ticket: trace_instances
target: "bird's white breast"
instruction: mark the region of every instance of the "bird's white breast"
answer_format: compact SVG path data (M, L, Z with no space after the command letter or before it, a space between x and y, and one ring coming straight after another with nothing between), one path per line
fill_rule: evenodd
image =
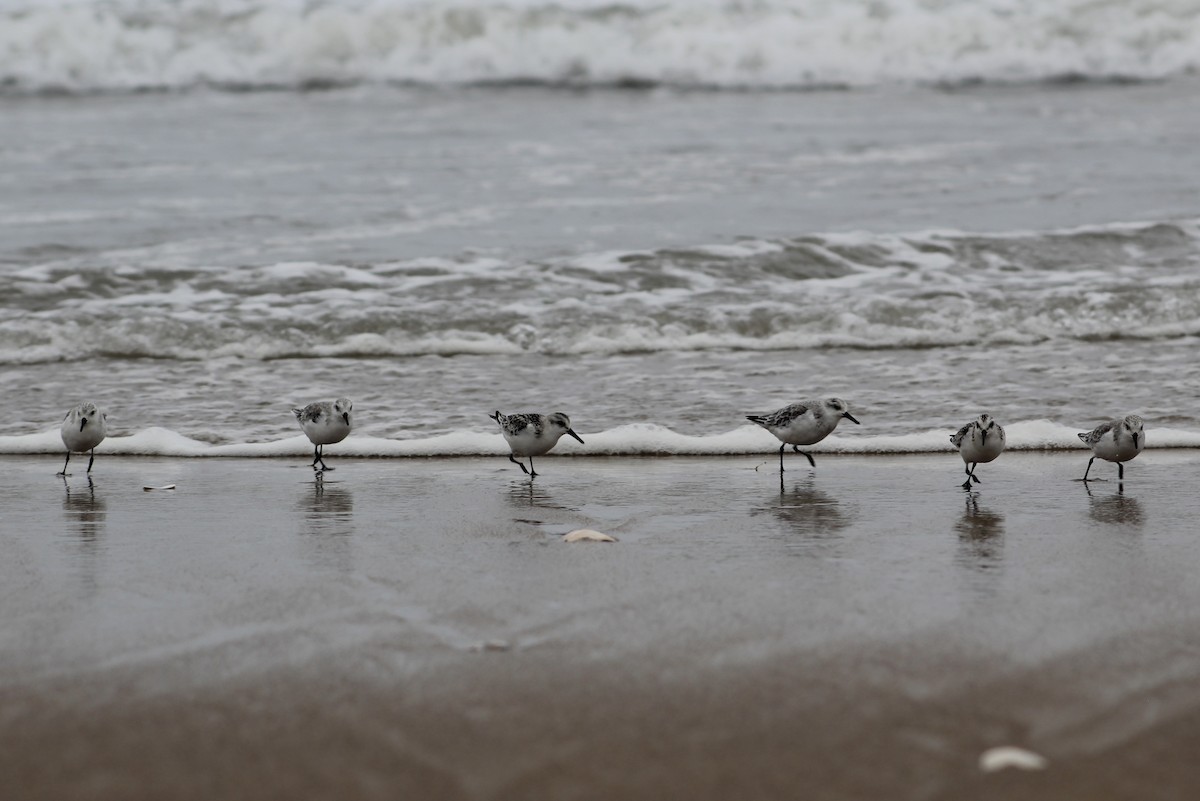
M61 429L61 434L64 444L69 450L77 452L87 451L97 446L106 437L106 425L102 415L97 415L80 431L80 417L76 415L70 415L64 422Z
M815 416L811 410L794 419L785 426L773 429L772 433L783 442L794 445L810 445L819 442L835 429L840 418L834 415Z
M1093 446L1094 454L1099 458L1112 462L1122 462L1135 458L1144 446L1144 435L1139 435L1136 447L1131 435L1118 436L1117 430L1113 429L1100 438Z
M544 454L553 448L565 432L545 427L539 437L534 426L530 425L515 434L504 431L503 435L511 450L517 456L536 456Z
M1004 437L994 429L985 439L977 428L972 428L964 438L960 447L960 454L966 463L984 463L992 461L998 457L1005 447Z
M315 445L333 444L342 441L350 433L351 428L340 415L324 414L318 421L305 420L302 424L302 429L311 442Z

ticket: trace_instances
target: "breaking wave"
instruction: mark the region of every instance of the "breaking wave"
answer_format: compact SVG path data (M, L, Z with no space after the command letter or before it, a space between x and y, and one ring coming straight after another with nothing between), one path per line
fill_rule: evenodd
M21 93L172 90L203 86L234 90L289 89L388 83L435 85L537 83L546 85L774 89L1063 80L1156 80L1194 72L1200 64L1200 3L1177 0L1049 0L832 0L799 4L773 0L624 0L618 3L595 0L183 0L0 0L0 86Z

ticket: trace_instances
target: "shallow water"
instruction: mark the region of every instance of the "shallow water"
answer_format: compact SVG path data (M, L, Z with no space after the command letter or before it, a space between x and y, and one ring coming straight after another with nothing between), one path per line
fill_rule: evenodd
M285 650L348 648L356 670L370 671L372 653L401 646L414 667L497 640L523 650L568 642L605 658L661 652L675 657L701 646L706 666L763 661L792 650L919 638L936 629L968 650L982 643L1032 662L1057 656L1098 638L1191 616L1192 519L1196 502L1186 489L1197 469L1196 450L1144 454L1129 464L1122 485L1109 464L1094 468L1095 483L1081 484L1084 455L1015 454L976 469L983 482L968 494L959 487L962 465L955 455L821 457L815 472L797 458L781 476L771 458L579 459L546 462L535 482L502 459L340 461L318 482L306 465L254 460L100 459L92 475L55 479L55 458L15 457L3 481L6 508L4 585L11 591L0 646L7 686L67 673L80 678L130 669L152 683L155 664L166 666L164 687L211 683L273 667ZM561 535L581 527L616 535L616 545L561 543ZM621 626L625 608L656 612ZM176 491L143 491L167 483ZM211 662L216 674L193 670Z
M1196 264L1200 250L1192 185L1197 82L1180 79L1164 84L882 89L778 94L524 88L408 89L369 87L318 93L213 93L3 98L4 118L0 349L14 409L4 435L50 430L68 405L90 396L107 409L119 434L159 426L208 443L254 442L294 433L288 408L318 397L351 396L362 434L411 439L463 428L487 432L492 410L564 409L588 432L649 421L688 435L732 431L746 414L812 396L844 396L867 422L855 437L956 427L985 408L1006 423L1047 419L1073 429L1136 410L1155 426L1196 431L1194 343L1200 326Z
M1050 420L1058 434L1021 440L1033 447L1130 411L1145 416L1155 445L1187 445L1200 430L1194 402L1200 314L1200 214L1192 176L1199 174L1200 82L1189 76L1187 7L942 4L936 18L914 2L803 8L776 4L626 5L618 10L586 1L546 8L530 1L500 8L464 0L448 10L416 2L258 6L254 0L148 6L125 0L90 7L0 1L11 44L0 72L0 357L12 412L0 434L0 451L31 451L70 405L89 397L107 410L116 436L162 427L156 453L200 452L173 436L234 447L296 435L290 407L320 398L353 397L359 435L418 441L463 429L484 436L491 410L564 410L589 434L649 422L689 437L737 432L746 415L809 397L846 397L865 424L843 435L869 439L955 428L984 409L1009 425ZM653 63L641 49L610 62L628 41L658 42ZM775 47L821 30L828 48ZM538 42L542 61L526 61L520 42ZM1036 34L1013 48L1012 25ZM917 72L898 53L924 52ZM574 68L551 54L577 53Z

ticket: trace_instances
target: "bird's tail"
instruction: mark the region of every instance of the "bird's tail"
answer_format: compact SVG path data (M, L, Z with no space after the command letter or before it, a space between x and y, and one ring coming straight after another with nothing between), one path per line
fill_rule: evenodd
M487 416L499 423L502 416L498 409L492 414Z
M303 409L297 408L293 408L292 411L298 420L302 419L303 413Z
M1081 433L1077 434L1080 440L1086 443L1088 442L1088 438L1090 434L1090 432L1086 433Z
M746 419L756 424L760 425L765 425L766 421L766 417L756 415L746 416Z

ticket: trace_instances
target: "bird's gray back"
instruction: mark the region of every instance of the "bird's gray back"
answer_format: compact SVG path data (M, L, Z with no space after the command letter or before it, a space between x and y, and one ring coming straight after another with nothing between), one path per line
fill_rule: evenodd
M1109 421L1098 426L1089 432L1078 434L1079 438L1085 443L1091 445L1097 442L1107 433L1112 430L1118 421Z
M541 414L533 413L519 413L510 415L501 415L499 422L504 432L511 435L517 435L531 427L535 437L541 437L544 427Z
M785 427L793 421L810 411L811 406L808 403L800 402L789 405L762 417L762 424L769 427Z
M332 415L332 405L327 402L315 402L298 409L293 409L294 415L302 422L319 422L323 415L328 416Z

